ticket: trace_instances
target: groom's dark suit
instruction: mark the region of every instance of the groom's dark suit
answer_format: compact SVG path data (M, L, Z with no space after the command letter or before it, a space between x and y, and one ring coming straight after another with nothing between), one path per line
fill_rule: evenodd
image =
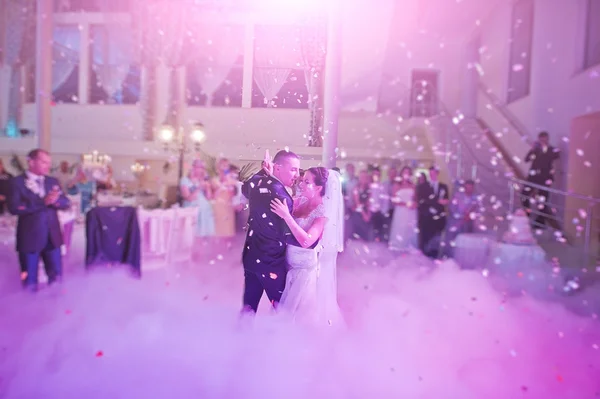
M271 211L270 206L271 201L276 198L282 201L286 201L291 214L293 204L293 200L283 184L278 180L262 171L260 171L242 185L242 193L249 201L249 209L248 230L243 250L242 258L244 267L245 284L243 301L244 305L256 311L264 290L270 301L276 303L280 300L285 284L287 270L286 253L286 243L289 230L283 220Z
M62 262L60 248L63 243L62 233L57 213L57 209L67 209L70 205L70 201L62 192L55 203L51 205L45 205L44 199L26 186L27 174L22 174L10 180L10 189L7 203L9 211L13 214L18 216L16 239L16 249L19 254L19 260L21 267L21 271L28 273L24 285L36 287L38 279L38 264L41 255L50 283L62 275ZM44 194L48 194L53 190L60 189L60 184L58 180L52 177L44 176L43 180Z

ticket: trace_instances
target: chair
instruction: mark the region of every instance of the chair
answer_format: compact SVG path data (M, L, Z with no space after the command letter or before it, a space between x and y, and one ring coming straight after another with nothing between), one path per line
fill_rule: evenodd
M155 270L167 266L169 262L169 256L173 235L173 229L175 216L173 209L162 210L164 209L148 210L138 208L138 219L140 227L141 237L141 259L142 271L147 270Z
M192 260L193 250L196 233L196 229L198 218L199 209L196 207L192 207L188 208L175 208L174 210L175 214L173 226L173 237L169 251L169 263L184 263Z

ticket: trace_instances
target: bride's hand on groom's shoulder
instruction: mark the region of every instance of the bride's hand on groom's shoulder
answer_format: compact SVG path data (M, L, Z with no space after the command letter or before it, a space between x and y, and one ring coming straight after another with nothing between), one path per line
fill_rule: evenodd
M272 212L284 219L285 219L290 216L289 208L288 207L285 198L282 203L282 201L276 198L271 201L270 207Z

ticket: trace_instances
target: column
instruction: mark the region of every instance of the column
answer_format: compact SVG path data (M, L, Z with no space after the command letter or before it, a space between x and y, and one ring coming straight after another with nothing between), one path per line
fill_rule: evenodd
M243 78L242 105L243 108L251 108L252 100L253 75L254 55L254 23L252 20L245 25L244 46L244 55Z
M323 153L322 162L324 167L329 168L335 167L336 163L336 156L338 141L338 127L340 107L341 63L342 51L340 9L338 5L338 0L332 0L327 22L327 50L324 75L324 91L323 110L324 114L323 123Z
M478 96L479 74L476 67L479 62L479 37L478 37L467 43L463 65L463 84L461 96L461 110L464 116L469 118L473 118L477 116L478 100Z
M52 52L53 30L53 4L52 0L37 0L36 31L36 110L37 122L36 131L38 142L38 147L48 151L51 151L51 114L52 80Z
M79 66L78 85L78 94L79 104L89 104L91 62L90 51L90 24L86 22L82 24L82 28L80 32Z

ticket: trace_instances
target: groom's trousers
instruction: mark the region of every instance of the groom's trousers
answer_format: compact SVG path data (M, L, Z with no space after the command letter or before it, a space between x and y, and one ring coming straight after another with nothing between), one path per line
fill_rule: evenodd
M19 252L19 261L22 273L26 272L26 277L23 282L26 287L35 287L38 283L38 271L40 256L43 261L46 273L51 284L54 281L62 276L62 264L61 247L54 247L49 241L47 245L41 252Z
M280 273L264 273L255 272L244 269L244 278L245 282L244 287L243 302L244 306L250 308L255 312L257 311L259 303L264 291L266 293L271 303L275 306L280 300L285 287L286 277L285 269Z

